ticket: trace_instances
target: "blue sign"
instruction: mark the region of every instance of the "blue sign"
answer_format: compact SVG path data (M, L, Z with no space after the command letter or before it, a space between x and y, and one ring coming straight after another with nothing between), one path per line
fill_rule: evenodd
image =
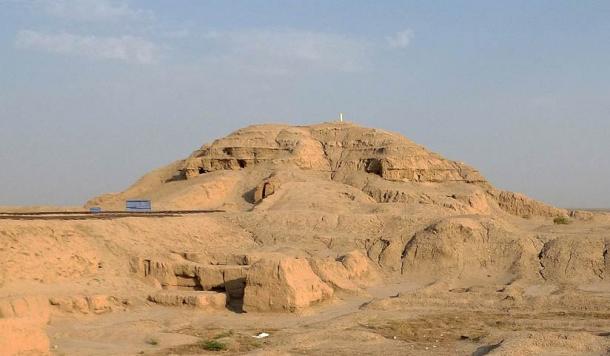
M90 213L97 214L102 212L102 211L101 207L92 207L88 210L90 210Z
M150 212L152 209L151 201L149 200L127 200L126 203L126 210L132 212Z

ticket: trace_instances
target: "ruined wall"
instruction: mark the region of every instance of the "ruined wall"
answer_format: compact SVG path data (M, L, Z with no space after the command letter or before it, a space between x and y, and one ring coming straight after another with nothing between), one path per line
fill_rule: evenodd
M485 180L476 170L461 163L448 160L419 146L398 134L380 130L365 128L346 123L340 124L335 123L301 127L270 125L251 126L237 131L194 152L185 162L182 169L184 176L188 179L207 172L219 170L236 170L264 163L280 164L285 163L293 164L302 169L307 169L336 172L340 175L350 171L363 171L376 174L387 180L397 181L430 182L462 181L469 182L481 182Z

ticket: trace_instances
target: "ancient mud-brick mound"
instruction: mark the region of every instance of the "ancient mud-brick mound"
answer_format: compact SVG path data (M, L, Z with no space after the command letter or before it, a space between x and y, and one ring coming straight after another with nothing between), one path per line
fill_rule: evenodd
M334 172L362 171L376 174L388 180L422 182L441 182L454 181L481 182L485 179L475 170L463 164L445 159L429 151L397 134L381 130L360 127L350 124L323 124L311 126L296 127L277 125L266 125L252 126L239 130L196 151L186 160L182 170L186 178L191 178L203 173L219 170L234 170L268 162L274 164L291 163L303 169Z
M138 352L164 354L202 351L205 339L228 343L226 352L375 354L421 354L425 348L436 354L596 354L608 350L610 257L610 214L585 212L567 212L519 194L495 189L475 169L437 155L395 133L338 122L310 126L252 125L202 147L190 156L148 173L124 192L96 197L88 203L109 210L124 210L126 199L151 199L154 214L103 214L2 215L0 232L0 354L48 354L49 347L61 354L132 354ZM528 334L546 328L584 330L585 322L592 325L589 333L569 337L553 332L536 339ZM271 331L271 338L256 341L260 350L250 349L255 329ZM303 319L251 315L271 312L303 312ZM111 317L92 323L97 314L125 311L125 316ZM169 341L183 337L193 345L173 346ZM187 336L183 325L206 333ZM537 310L544 322L538 323L529 315ZM228 310L250 314L238 317L228 316ZM528 331L514 339L507 333ZM148 336L168 336L159 343ZM176 308L173 316L159 308ZM487 336L492 324L499 332ZM134 344L124 344L126 334Z
M155 208L160 210L225 209L247 211L267 197L273 195L282 195L283 183L299 182L300 189L314 190L337 183L353 187L381 203L409 203L434 205L465 213L494 214L496 210L523 217L536 216L554 217L568 214L565 210L552 207L518 194L497 190L476 170L460 162L449 160L418 145L399 134L382 130L335 122L308 126L268 125L254 125L236 131L201 147L185 159L156 170L145 176L123 193L105 195L93 199L87 205L95 205L110 209L122 209L125 199L142 198L151 199ZM310 201L301 200L301 206L322 203L312 195ZM336 185L331 190L343 189ZM288 196L290 202L296 197Z

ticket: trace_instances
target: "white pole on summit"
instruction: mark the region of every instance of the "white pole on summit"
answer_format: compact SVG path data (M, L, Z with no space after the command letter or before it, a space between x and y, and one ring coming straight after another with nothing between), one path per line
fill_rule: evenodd
M340 122L343 122L343 114L341 113L339 114Z

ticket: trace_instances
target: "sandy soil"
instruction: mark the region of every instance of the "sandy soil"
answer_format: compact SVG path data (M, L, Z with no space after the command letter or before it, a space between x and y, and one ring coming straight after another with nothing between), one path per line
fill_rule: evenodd
M382 288L369 289L370 296L349 296L327 305L316 307L302 315L250 314L228 312L193 312L187 308L170 309L156 306L137 308L131 311L87 318L59 317L53 320L48 331L53 347L58 354L73 355L141 354L156 355L176 354L180 355L212 353L205 350L205 341L216 340L225 345L229 353L258 354L329 354L349 355L354 354L429 355L482 355L492 351L496 354L566 355L581 354L605 354L609 346L610 315L608 311L608 289L604 292L587 293L592 301L566 307L532 310L528 304L505 300L508 293L485 288L444 292L427 292L426 287L405 283L388 283ZM559 298L568 296L574 291L561 291L557 288L535 286L529 291L531 298L539 300L553 293ZM253 338L262 331L271 335L264 339ZM422 292L430 296L428 301L416 296Z

